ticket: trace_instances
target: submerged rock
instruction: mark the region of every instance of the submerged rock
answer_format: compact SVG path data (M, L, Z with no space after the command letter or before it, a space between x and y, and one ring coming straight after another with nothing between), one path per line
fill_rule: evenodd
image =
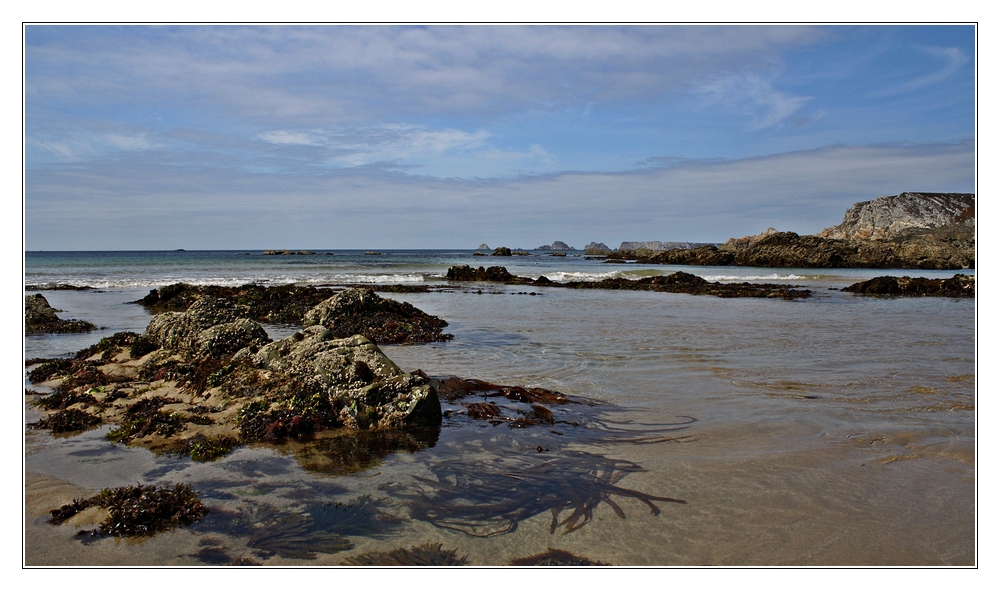
M976 297L975 276L957 274L949 279L929 279L921 277L912 278L905 276L901 277L881 276L846 287L840 291L867 295L931 296L948 297Z
M395 344L443 341L451 339L453 335L442 333L442 329L447 326L447 322L420 310L408 303L383 298L370 289L353 288L344 291L320 303L306 313L302 319L303 326L321 325L330 330L333 335L342 338L357 334L363 335L374 342Z
M36 294L31 296L24 296L24 314L26 334L59 333L71 333L88 332L98 329L95 325L89 322L78 320L62 320L56 314L57 310L51 307L42 294Z

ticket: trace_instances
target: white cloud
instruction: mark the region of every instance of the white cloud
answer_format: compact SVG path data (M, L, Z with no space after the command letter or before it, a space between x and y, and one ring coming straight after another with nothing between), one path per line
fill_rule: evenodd
M894 86L873 95L877 97L891 96L909 92L946 80L961 68L970 58L957 48L921 47L920 49L934 58L938 62L943 64L934 71L902 84Z
M528 247L557 238L576 245L598 240L612 245L623 240L672 240L723 241L729 237L759 232L769 226L809 234L840 222L846 208L854 202L906 191L973 191L975 184L975 153L972 141L958 144L853 147L843 146L732 161L683 161L666 168L623 173L567 173L491 181L451 180L387 173L383 170L347 170L321 175L249 175L228 169L198 169L179 176L173 168L138 160L121 164L110 163L85 170L28 170L26 202L26 245L28 249L153 248L263 248L277 243L316 248L416 247L473 247L482 242Z

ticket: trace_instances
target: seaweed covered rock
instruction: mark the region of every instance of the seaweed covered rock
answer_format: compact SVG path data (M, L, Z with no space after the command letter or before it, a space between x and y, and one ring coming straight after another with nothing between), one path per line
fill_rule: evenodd
M956 274L950 279L929 279L921 277L912 278L905 276L901 277L881 276L845 287L841 291L866 295L932 296L947 297L975 297L975 276Z
M329 401L329 406L338 412L339 420L348 428L394 428L418 424L435 424L441 422L441 409L437 395L427 378L404 372L365 337L357 335L344 339L337 338L334 332L316 324L288 338L265 345L252 358L253 365L259 369L278 374L297 383L300 390L316 394Z
M204 353L213 354L234 353L242 348L262 345L269 341L266 332L259 324L248 318L249 309L218 298L204 297L196 302L185 312L167 312L154 316L144 333L143 338L161 348L188 354Z
M332 335L338 338L344 338L354 335L362 335L375 343L392 344L442 341L452 339L453 335L442 333L442 329L447 326L447 322L420 310L408 303L383 298L370 289L353 288L344 291L319 304L307 312L301 320L305 327L320 325L330 330Z
M59 333L71 333L88 332L98 329L95 325L89 322L78 320L62 320L56 314L57 310L51 307L42 294L36 294L31 296L24 296L24 308L25 328L26 334Z
M237 287L219 286L200 286L178 283L151 290L145 297L136 302L153 312L173 311L178 312L186 311L194 302L206 296L225 299L237 305L246 306L249 310L249 317L260 322L285 323L299 323L306 311L335 294L334 289L292 285L264 286L256 284L248 284Z

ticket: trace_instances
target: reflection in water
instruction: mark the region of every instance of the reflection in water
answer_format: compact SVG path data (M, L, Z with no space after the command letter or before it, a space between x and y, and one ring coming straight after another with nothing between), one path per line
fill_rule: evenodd
M214 508L209 517L196 529L229 535L238 538L247 538L247 546L256 550L258 556L265 558L276 554L284 558L315 560L317 552L331 554L350 549L354 546L346 536L363 536L380 539L397 532L404 521L385 512L386 502L366 496L360 496L347 503L309 502L293 510L283 510L263 502L246 501L235 511Z
M436 479L413 475L413 484L384 483L378 487L405 502L413 518L426 521L438 527L456 530L479 538L516 531L519 522L547 511L551 513L550 534L562 526L565 534L574 531L592 521L594 509L603 502L610 506L621 519L626 514L611 496L634 498L646 504L655 516L661 511L654 501L683 503L687 501L653 495L615 485L627 474L646 471L635 463L585 452L565 450L557 454L526 455L514 452L496 457L491 461L462 457L433 463L428 467ZM571 513L560 521L563 511Z
M416 427L387 431L373 430L326 432L306 443L292 442L283 448L292 451L301 467L308 471L329 474L348 474L366 470L380 464L382 460L392 454L400 452L411 453L434 447L440 435L441 426Z

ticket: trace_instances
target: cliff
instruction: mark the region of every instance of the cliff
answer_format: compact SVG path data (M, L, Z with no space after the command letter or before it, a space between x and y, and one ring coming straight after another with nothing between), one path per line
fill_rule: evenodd
M962 193L927 193L905 192L895 196L885 196L869 201L857 203L847 210L842 223L822 231L819 235L824 238L855 240L868 240L891 239L916 234L950 234L965 238L971 237L975 228L975 195Z

